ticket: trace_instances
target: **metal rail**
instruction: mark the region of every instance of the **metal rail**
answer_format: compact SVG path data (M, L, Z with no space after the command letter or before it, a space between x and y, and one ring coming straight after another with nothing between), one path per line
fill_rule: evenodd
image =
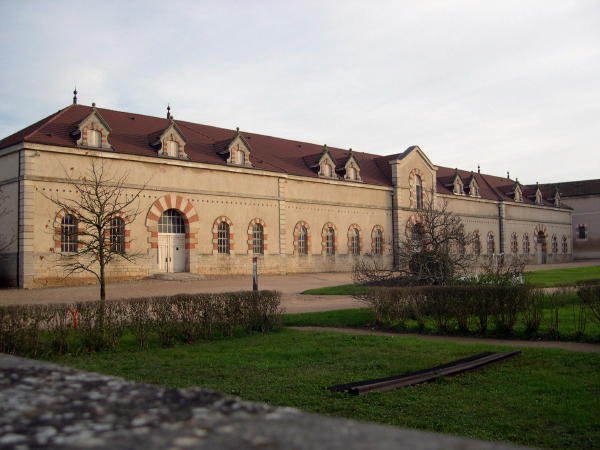
M339 392L345 392L356 395L377 391L385 391L432 381L443 376L451 376L468 371L515 356L522 352L519 351L493 353L495 352L485 352L428 369L390 377L362 381L351 383L337 385L329 387L329 390Z

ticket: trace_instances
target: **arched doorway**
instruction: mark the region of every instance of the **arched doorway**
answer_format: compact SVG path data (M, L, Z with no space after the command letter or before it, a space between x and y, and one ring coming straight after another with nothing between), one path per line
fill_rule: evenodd
M182 214L178 211L174 209L167 209L162 214L158 222L158 256L159 270L162 272L186 272L186 223Z
M546 264L547 260L547 249L546 236L543 230L539 230L536 236L536 242L537 264Z

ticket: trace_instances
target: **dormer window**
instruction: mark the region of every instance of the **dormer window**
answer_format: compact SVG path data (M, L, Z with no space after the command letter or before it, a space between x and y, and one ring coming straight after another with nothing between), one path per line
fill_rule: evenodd
M326 162L322 164L321 169L322 175L326 177L331 177L333 172L332 167L329 163Z
M558 208L559 207L561 206L561 199L558 187L556 187L555 190L554 202L554 206Z
M352 181L362 181L360 174L360 167L358 162L353 154L352 149L349 149L348 156L343 168L344 174L344 179Z
M239 131L237 128L232 140L220 142L218 146L225 149L218 151L219 155L226 157L227 164L240 166L253 167L250 157L251 153L251 148L248 142Z
M475 178L473 176L469 184L469 196L474 197L480 197L479 188Z
M515 202L521 202L523 201L523 197L521 188L519 183L517 182L515 185L514 189L514 193L513 198Z
M464 185L462 180L459 174L457 169L455 169L455 173L452 185L453 189L453 193L456 195L464 195Z
M157 154L160 156L174 158L186 159L189 157L185 152L186 138L171 116L169 119L169 124L167 128L149 135L149 139L150 145L157 149Z
M94 105L94 107L88 116L79 123L76 129L71 132L71 136L77 139L77 145L84 147L90 147L102 149L112 149L108 139L110 131L111 131L109 126Z
M538 205L542 205L543 203L543 197L541 192L538 188L535 194L535 203Z

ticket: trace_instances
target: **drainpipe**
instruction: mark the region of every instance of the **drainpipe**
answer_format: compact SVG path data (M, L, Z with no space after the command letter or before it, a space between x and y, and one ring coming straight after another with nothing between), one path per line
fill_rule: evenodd
M391 197L392 203L392 212L391 216L392 220L392 241L393 263L393 267L397 269L398 263L398 252L396 247L397 239L396 235L397 231L396 216L397 209L397 205L396 196L393 190L391 193L392 199Z
M505 217L505 205L503 201L498 202L499 225L499 253L504 255L504 231L505 225L504 227Z
M21 278L21 270L20 266L21 262L21 238L20 234L21 226L21 164L21 158L24 154L24 150L19 150L18 155L18 162L17 185L17 215L16 246L17 250L16 261L16 284L18 288L22 287Z

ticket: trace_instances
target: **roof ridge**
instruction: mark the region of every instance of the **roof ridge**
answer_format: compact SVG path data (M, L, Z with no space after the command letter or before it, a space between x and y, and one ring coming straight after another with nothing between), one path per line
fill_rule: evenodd
M23 141L27 140L29 137L35 133L39 132L42 127L47 125L55 120L65 112L74 106L75 105L71 104L59 111L38 127L23 137Z

